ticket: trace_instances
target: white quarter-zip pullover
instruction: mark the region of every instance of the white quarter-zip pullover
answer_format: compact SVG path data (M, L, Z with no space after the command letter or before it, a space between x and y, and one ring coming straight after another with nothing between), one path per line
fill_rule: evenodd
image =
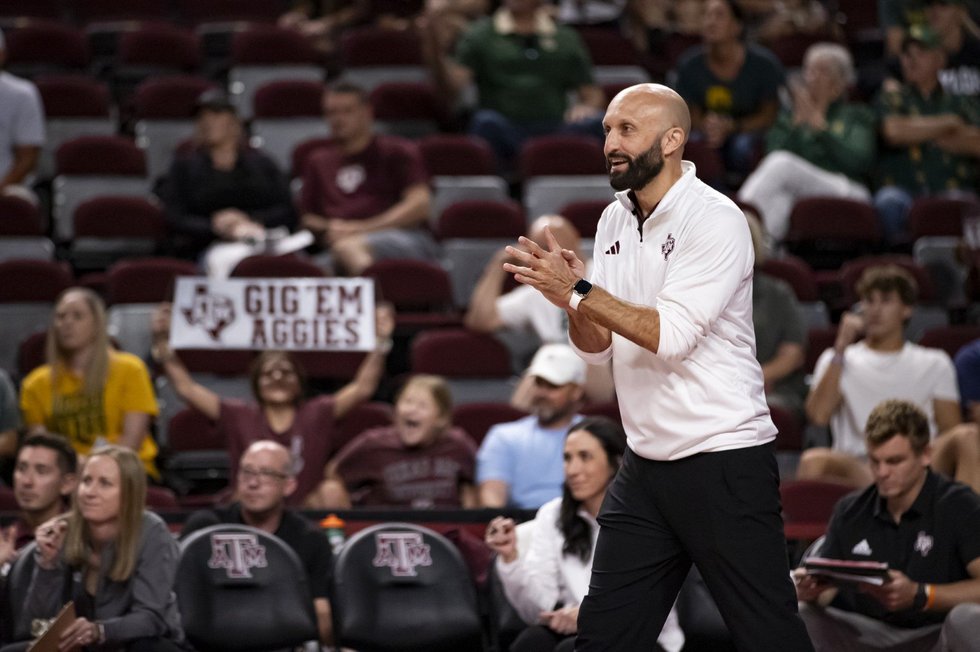
M629 191L620 192L603 213L596 234L592 283L624 301L656 308L660 317L660 342L656 355L613 332L611 347L599 353L578 352L583 359L594 364L613 358L613 375L630 448L644 458L670 461L695 454L755 446L774 440L776 432L765 399L761 367L756 360L752 312L752 280L754 256L746 218L732 201L696 178L694 164L683 161L683 173L641 226Z

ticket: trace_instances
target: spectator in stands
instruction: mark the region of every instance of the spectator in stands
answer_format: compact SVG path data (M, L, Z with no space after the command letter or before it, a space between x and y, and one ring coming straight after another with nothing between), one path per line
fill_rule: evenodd
M903 42L910 27L926 22L924 10L924 2L920 0L877 0L879 24L884 32L885 42L885 58L898 58L903 49Z
M327 461L335 453L333 432L336 422L374 394L382 377L394 322L393 310L386 303L376 310L377 348L366 355L353 379L335 394L306 398L305 371L292 355L283 351L264 351L253 361L250 372L250 381L254 402L223 398L210 389L196 382L168 344L171 306L165 303L154 313L152 326L154 339L153 357L159 363L181 399L216 423L228 442L232 478L236 475L238 459L251 443L262 440L277 441L289 450L295 466L291 471L296 487L286 497L290 506L300 506L321 481Z
M507 275L501 266L509 259L505 249L501 247L488 262L473 292L464 320L465 327L478 332L491 333L506 328L534 333L542 342L565 342L567 337L567 316L530 287L521 285L504 294L504 285ZM581 255L579 233L573 224L560 215L544 215L535 220L528 229L528 237L538 243L544 242L544 229L549 228L563 248L569 249Z
M564 441L564 478L561 497L550 500L539 509L533 521L525 526L531 529L527 549L519 549L516 525L512 519L498 516L488 524L485 541L496 554L495 567L508 599L528 626L509 648L513 652L542 652L548 650L569 652L573 649L579 606L588 589L595 544L599 527L596 518L609 484L619 468L626 445L626 435L620 425L605 417L592 417L573 426ZM684 646L684 635L678 624L676 610L671 610L659 638L657 649L677 652ZM522 537L521 548L526 544Z
M351 83L337 82L325 92L323 100L324 112L331 131L332 143L311 154L303 174L303 187L300 203L303 225L315 233L323 247L329 251L332 264L348 275L358 276L376 260L394 258L435 259L438 253L436 245L426 226L431 209L431 193L428 174L417 145L407 139L375 133L373 112L366 90Z
M980 338L961 347L954 356L954 362L960 394L961 406L964 414L971 420L980 423Z
M930 429L927 416L912 403L890 399L874 407L865 428L865 443L874 484L841 500L834 510L825 539L817 554L821 557L854 562L887 562L889 579L881 586L843 583L835 587L800 568L794 572L802 616L817 652L848 650L975 650L980 632L980 497L968 488L930 471Z
M525 373L534 383L530 407L531 415L513 422L494 425L487 433L477 454L477 476L481 506L494 508L513 507L535 510L548 501L560 496L563 479L562 450L565 434L570 426L581 419L577 412L582 400L586 371L586 365L567 344L552 343L541 346Z
M975 340L960 349L954 356L954 362L960 395L960 404L965 423L958 425L943 437L949 443L933 454L934 464L938 469L950 468L954 463L958 463L957 480L972 487L976 491L980 492L980 340Z
M508 171L523 142L530 137L561 132L602 136L601 120L606 101L602 89L594 82L589 54L575 30L553 21L543 0L504 0L502 7L491 16L475 22L460 39L453 57L430 57L436 82L454 102L468 86L475 85L478 97L476 111L470 121L468 131L488 141L496 153L502 171ZM575 93L576 101L569 106L569 93Z
M926 0L925 12L928 23L937 34L946 53L946 63L939 73L939 79L945 93L952 95L965 95L976 99L980 98L980 27L971 19L966 3L962 0Z
M753 320L756 343L756 357L762 368L767 402L787 409L802 417L803 401L806 391L803 370L806 348L807 330L801 310L793 290L786 282L768 275L760 269L768 256L764 231L761 223L754 213L745 210L749 224L755 256L755 268L753 276Z
M413 508L417 509L477 507L474 479L476 446L468 434L451 425L452 399L449 387L441 377L417 374L407 382L396 397L394 425L367 430L345 446L329 464L325 481L320 489L317 507L328 509L370 506Z
M18 443L17 428L20 424L20 415L17 400L17 392L9 374L4 369L0 369L0 458L11 458L16 454Z
M26 438L17 454L13 480L13 489L20 512L20 518L12 524L0 531L0 566L12 561L19 550L33 540L35 531L39 526L64 512L69 505L69 498L76 488L77 454L64 437L41 433Z
M944 67L945 57L940 39L928 26L914 25L904 41L900 58L905 84L886 83L876 102L884 148L879 153L878 179L880 187L873 199L887 239L892 242L900 242L905 238L909 211L914 198L927 195L975 194L979 178L977 160L980 156L980 103L974 98L950 95L940 86L939 73Z
M867 268L858 283L859 309L842 315L834 347L825 350L815 365L812 385L805 406L810 421L819 426L829 425L833 439L833 448L811 448L803 452L797 474L799 478L834 480L862 488L870 483L873 477L865 462L862 436L864 423L875 406L886 399L903 399L919 407L928 417L930 433L943 433L960 423L959 401L954 367L947 354L941 350L925 348L904 340L904 324L911 316L917 293L916 282L908 272L894 265ZM939 469L953 477L956 469Z
M793 36L828 35L836 30L827 0L743 0L739 3L746 15L748 37L752 40L764 43Z
M429 48L425 57L446 56L453 52L460 36L466 32L473 22L487 15L491 3L487 0L426 0L424 9L415 21L415 26L423 36L422 47Z
M776 57L766 49L744 41L744 20L741 8L734 0L707 0L703 17L702 43L685 54L679 62L676 71L676 89L691 108L693 138L703 140L708 146L721 152L727 171L743 177L754 167L764 132L773 125L778 113L778 92L784 81L783 67Z
M767 230L776 240L782 241L788 231L790 214L797 199L816 196L834 196L870 202L871 196L866 184L875 157L876 139L875 116L867 106L846 102L847 88L856 78L851 56L844 46L832 43L819 43L810 47L805 54L802 79L792 79L789 88L793 100L792 107L781 112L775 124L767 134L767 155L745 181L739 191L738 198L759 207Z
M336 53L339 37L343 29L352 26L365 20L370 9L370 3L365 0L300 0L292 3L290 9L279 17L277 22L280 27L294 30L307 39L320 54L330 57Z
M704 9L704 0L627 0L625 12L626 18L625 31L638 50L670 57L670 53L666 51L664 47L672 35L695 36L700 33Z
M88 455L93 449L108 443L121 445L137 451L150 478L161 479L155 463L158 448L150 433L151 420L159 413L147 366L136 355L112 349L109 344L104 303L90 288L73 287L63 292L56 302L52 322L47 335L46 353L47 363L31 372L21 385L20 405L25 426L33 432L45 431L65 436L80 455Z
M503 334L505 343L519 343L523 350L530 334L539 343L567 343L567 315L531 287L521 285L505 293L504 286L507 275L502 266L509 258L502 247L488 262L472 294L464 319L464 325L474 332ZM528 238L540 244L545 243L545 228L550 229L562 247L573 251L582 259L579 233L572 223L560 215L544 215L535 220L528 229ZM614 396L610 365L589 365L586 373L585 394L589 401L599 403L611 400ZM514 406L525 410L529 408L533 381L526 375L515 391ZM591 270L591 259L588 266Z
M297 490L297 481L294 471L297 463L286 447L274 441L260 440L251 443L237 461L236 481L238 501L227 507L199 511L189 516L180 536L186 537L193 532L210 526L224 523L249 525L274 535L286 543L297 555L306 571L313 599L321 643L332 644L331 612L327 589L332 563L331 548L324 534L315 528L298 513L288 508L289 496Z
M295 227L297 221L287 181L274 162L260 151L247 147L244 128L235 108L225 94L212 88L204 92L196 102L196 142L193 151L175 156L168 174L159 191L174 238L173 246L177 255L196 258L215 243L240 243L233 251L242 250L231 264L225 263L214 271L226 277L236 262L252 252L254 243L265 241L268 228L287 232Z
M7 56L4 34L0 30L0 194L19 196L36 205L39 199L30 185L39 159L41 149L45 142L45 116L39 92L33 82L18 77L2 70Z
M141 461L131 449L109 445L93 452L82 466L80 481L70 513L42 525L36 533L37 552L32 561L35 571L24 574L30 583L23 587L12 587L11 595L19 601L19 617L14 624L17 640L30 640L32 619L51 618L58 614L67 596L73 600L77 617L60 635L59 649L112 649L170 651L186 650L173 588L179 552L178 545L162 518L145 509L146 477Z

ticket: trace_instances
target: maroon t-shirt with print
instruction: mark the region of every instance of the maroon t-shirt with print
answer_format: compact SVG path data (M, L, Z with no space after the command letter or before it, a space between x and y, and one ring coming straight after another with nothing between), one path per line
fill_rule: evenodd
M231 483L235 483L240 457L250 444L260 440L274 440L290 450L296 462L297 489L286 501L291 506L301 505L306 497L323 479L324 468L329 458L333 453L334 399L332 395L320 395L304 402L299 407L292 427L282 433L273 432L258 404L234 399L221 400L218 427L225 434L230 458Z
M474 483L476 447L472 439L461 429L451 428L429 447L409 448L403 445L394 426L386 426L365 431L341 450L335 459L337 473L344 480L353 505L422 508L456 508L461 506L459 493L461 485Z
M328 145L315 151L309 158L303 176L303 184L300 202L302 213L311 213L328 218L355 219L366 219L384 212L401 200L405 191L412 186L429 183L429 177L419 147L409 139L378 134L363 151L347 156L336 145Z

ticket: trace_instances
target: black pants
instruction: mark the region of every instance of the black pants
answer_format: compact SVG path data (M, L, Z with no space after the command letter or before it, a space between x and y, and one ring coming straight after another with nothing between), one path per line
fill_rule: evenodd
M698 567L740 651L801 652L813 649L797 610L796 592L790 579L778 491L778 473L772 445L696 455L669 463L644 459L628 450L619 473L609 488L598 518L600 529L589 592L580 609L576 652L613 651L617 652L644 651L656 640L692 562Z

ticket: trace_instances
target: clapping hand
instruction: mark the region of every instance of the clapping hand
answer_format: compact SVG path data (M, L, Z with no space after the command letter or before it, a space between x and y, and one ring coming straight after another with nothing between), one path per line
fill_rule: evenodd
M512 563L518 556L517 546L516 525L514 519L498 516L489 523L485 536L485 542L505 563Z
M17 557L16 546L16 536L17 528L16 524L12 524L7 527L0 529L0 565L12 562Z
M35 531L35 538L38 556L38 565L45 570L53 570L56 566L58 557L61 551L68 526L67 517L59 515L41 524Z
M545 228L546 250L523 235L518 242L527 251L511 246L506 247L507 253L517 261L513 263L504 263L503 270L514 274L517 281L531 286L540 291L547 299L560 308L567 309L573 286L578 280L585 277L585 265L573 251L562 248L549 228Z

